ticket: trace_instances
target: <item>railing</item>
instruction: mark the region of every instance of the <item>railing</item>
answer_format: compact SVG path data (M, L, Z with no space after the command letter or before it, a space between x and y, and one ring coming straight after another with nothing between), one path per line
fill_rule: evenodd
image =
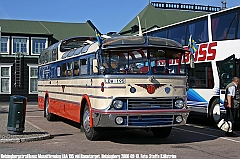
M200 5L190 4L174 3L157 2L151 2L151 5L155 7L155 8L168 9L185 10L199 11L208 12L216 12L221 10L221 7L210 6L208 5L209 6Z

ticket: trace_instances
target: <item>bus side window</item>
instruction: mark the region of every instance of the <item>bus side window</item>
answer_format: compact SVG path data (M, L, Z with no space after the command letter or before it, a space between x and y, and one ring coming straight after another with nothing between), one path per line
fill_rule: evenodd
M66 77L66 63L63 63L61 67L62 72L61 75L62 77Z
M80 74L82 75L86 75L87 73L87 59L80 59Z
M211 64L210 62L206 62L208 63L196 64L194 69L190 69L189 72L188 79L189 79L188 83L190 88L194 87L201 88L207 88L212 89L214 86L213 73L211 68Z
M57 49L53 49L52 52L52 61L56 61L57 59Z
M234 39L235 37L235 28L225 28L223 33L221 37L220 36L221 41L223 39Z
M189 86L192 87L196 87L196 77L192 76L190 77L189 78Z
M78 61L74 61L74 72L73 70L74 74L72 75L76 76L79 76L79 65Z
M89 69L90 67L89 71L89 75L90 75L94 74L93 67L93 61L94 57L91 57L88 59L89 63Z
M68 76L72 76L72 62L68 62L67 65L67 72Z

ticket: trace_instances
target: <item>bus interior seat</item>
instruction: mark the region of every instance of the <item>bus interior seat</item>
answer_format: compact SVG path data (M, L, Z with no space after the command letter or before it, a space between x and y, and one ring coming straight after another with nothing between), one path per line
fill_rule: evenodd
M79 69L74 69L74 76L78 76L79 74Z
M164 66L153 66L152 68L154 73L164 73L164 69L165 71Z
M148 66L145 66L141 67L139 71L141 72L139 73L147 73L148 71Z
M66 70L62 71L62 76L65 77L66 77Z
M107 64L108 63L103 62L105 63L102 63L102 64L105 68L109 68Z
M111 62L111 67L115 69L118 68L118 62Z
M68 75L68 76L72 76L72 71L70 70L67 71Z

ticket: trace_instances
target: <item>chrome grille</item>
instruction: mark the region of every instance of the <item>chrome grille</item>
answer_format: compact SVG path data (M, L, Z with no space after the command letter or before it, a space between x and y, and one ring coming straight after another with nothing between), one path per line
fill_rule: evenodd
M173 108L172 104L173 106L173 100L171 99L162 99L158 98L154 99L151 98L147 99L149 98L145 98L143 99L128 99L128 110L141 110L162 109L171 109Z
M129 116L128 121L128 125L131 126L151 126L168 125L172 125L173 123L173 115L145 115L141 116Z

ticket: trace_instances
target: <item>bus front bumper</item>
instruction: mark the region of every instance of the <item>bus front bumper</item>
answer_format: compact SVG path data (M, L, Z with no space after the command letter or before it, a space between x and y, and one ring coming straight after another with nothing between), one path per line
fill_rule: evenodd
M184 109L176 109L154 110L111 110L105 111L107 110L102 110L92 109L93 126L96 127L123 127L136 128L165 127L183 125L185 125L189 114L190 110Z

